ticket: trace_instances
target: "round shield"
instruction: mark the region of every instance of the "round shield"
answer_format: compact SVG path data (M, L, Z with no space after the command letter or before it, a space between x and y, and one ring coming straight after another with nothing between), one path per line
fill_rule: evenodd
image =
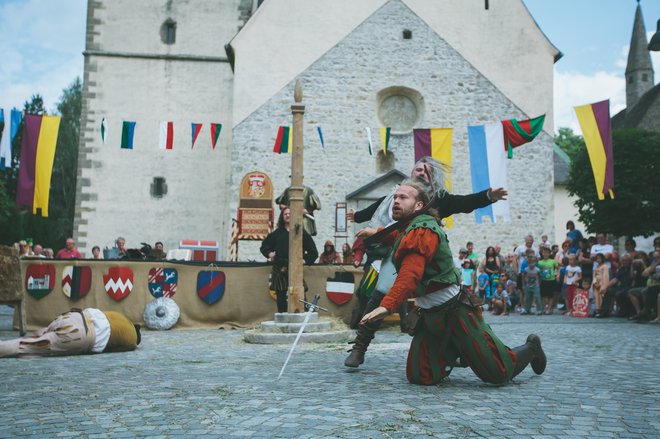
M157 330L166 330L172 328L178 321L180 314L180 309L174 300L166 297L160 297L147 304L143 314L143 319L147 328Z

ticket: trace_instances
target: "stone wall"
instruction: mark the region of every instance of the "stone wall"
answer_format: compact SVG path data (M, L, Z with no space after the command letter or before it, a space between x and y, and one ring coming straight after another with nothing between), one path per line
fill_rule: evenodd
M312 187L320 196L324 207L317 215L318 235L315 240L318 247L334 234L334 202L345 202L345 196L376 177L376 158L369 155L364 127L375 129L382 126L376 114L378 92L389 87L406 87L421 93L424 108L415 127L453 127L453 192L459 194L471 193L467 125L493 123L506 118L526 118L524 114L468 62L401 2L389 2L300 75L306 107L304 134L305 150L305 184ZM552 138L543 131L535 141L516 150L513 160L507 161L512 222L476 225L473 215L455 215L455 227L448 232L454 253L469 240L474 241L476 250L481 254L489 244L500 243L505 250L523 241L522 237L530 232L534 237L553 229L553 197ZM243 174L256 169L270 174L277 194L288 185L290 170L290 155L274 155L272 151L277 125L291 125L290 106L293 102L293 87L295 81L291 81L265 104L235 127L231 153L232 169L230 192L236 194ZM412 132L392 136L391 144L396 167L405 173L410 173L414 156ZM257 243L241 243L240 259L260 258ZM322 126L325 139L325 153L321 148L316 128ZM234 196L230 201L230 211L235 211L238 200ZM402 38L403 29L412 31L413 39Z
M245 19L245 5L239 0L218 2L209 0L195 2L195 8L186 2L142 1L89 1L82 114L74 236L81 250L88 255L93 245L111 246L117 236L126 237L128 247L139 247L141 242L163 241L166 249L176 247L180 239L219 240L224 249L225 231L228 227L226 209L229 168L228 147L231 140L233 75L222 46L231 39ZM158 149L160 121L174 121L174 150L168 151ZM120 149L122 121L136 121L133 151ZM162 24L168 20L176 22L175 44L165 44L162 40ZM210 122L224 124L215 152L211 148ZM155 176L164 178L167 191L161 198L151 194ZM191 122L204 124L194 149L191 150ZM108 132L105 144L101 142L100 127L103 117L108 123Z

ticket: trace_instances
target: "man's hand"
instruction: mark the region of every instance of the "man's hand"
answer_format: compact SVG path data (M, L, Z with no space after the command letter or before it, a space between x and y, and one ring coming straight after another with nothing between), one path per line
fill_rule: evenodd
M277 252L273 251L269 253L268 256L269 261L273 262L275 257L276 253Z
M376 230L372 228L367 227L357 232L356 235L357 238L366 238L376 233Z
M361 319L360 324L365 324L369 322L382 319L387 315L389 314L389 312L385 307L379 306L379 307L367 314Z
M353 208L346 213L346 219L349 221L354 221L354 216L355 212Z
M353 264L355 268L359 267L361 264L361 259L357 260L359 259L354 259Z
M500 187L495 189L489 188L488 195L490 199L494 202L501 200L506 200L508 193L505 189Z

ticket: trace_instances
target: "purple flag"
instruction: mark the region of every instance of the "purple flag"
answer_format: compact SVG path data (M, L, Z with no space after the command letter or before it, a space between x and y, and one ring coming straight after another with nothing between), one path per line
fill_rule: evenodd
M35 176L36 154L42 119L41 115L32 115L28 114L25 118L24 128L21 149L21 157L19 171L17 192L16 207L19 208L25 206L32 207L34 200Z

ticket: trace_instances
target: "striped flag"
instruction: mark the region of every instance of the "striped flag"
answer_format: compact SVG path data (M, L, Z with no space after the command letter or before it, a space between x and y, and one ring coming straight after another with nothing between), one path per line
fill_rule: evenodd
M385 128L380 128L380 134L381 138L382 148L384 154L387 154L389 150L390 134L391 130L390 126Z
M453 132L451 128L434 128L430 129L413 129L415 157L415 163L425 156L431 156L447 166L450 170L452 165L452 136ZM448 172L445 176L444 184L450 193L452 190L452 175ZM447 228L453 227L453 215L445 219L445 223Z
M372 139L371 130L369 127L365 127L365 129L367 133L368 142L369 152L370 155L373 155L373 144Z
M4 127L0 141L0 169L5 169L5 167L11 167L12 159L12 143L18 131L18 129L22 119L22 115L20 111L14 108L9 113L5 119L4 112L1 108L0 113L4 121Z
M165 149L169 150L173 149L173 139L174 135L173 130L173 122L169 121L161 121L160 124L159 149Z
M107 143L106 142L107 132L107 122L105 118L102 118L102 120L100 126L101 139L103 144Z
M574 107L579 123L581 127L595 180L596 189L599 200L604 200L607 193L612 198L614 198L613 154L611 128L611 122L609 112L609 99L592 104Z
M49 195L53 164L60 122L60 116L26 115L21 148L21 160L20 164L16 203L17 207L30 206L35 216L40 209L42 217L48 217Z
M211 135L212 149L214 150L218 139L222 128L222 124L216 123L211 123L210 132L211 130Z
M198 123L192 123L191 125L192 141L191 145L191 149L194 148L194 145L200 132L202 128L202 124Z
M136 122L130 121L123 121L122 125L121 148L124 149L133 149L133 141L134 133Z
M514 119L505 120L501 121L503 126L504 146L508 154L510 160L513 156L512 152L514 147L515 148L531 141L542 131L545 117L545 114L538 117L521 121Z
M291 153L292 149L292 132L291 127L287 126L279 126L274 146L273 152L280 154L283 153Z
M472 185L473 192L479 192L492 187L498 188L507 186L507 174L504 141L503 125L501 122L496 124L473 126L468 126L469 149ZM496 203L475 210L475 221L480 225L484 216L490 217L492 222L510 221L509 200L501 200Z

